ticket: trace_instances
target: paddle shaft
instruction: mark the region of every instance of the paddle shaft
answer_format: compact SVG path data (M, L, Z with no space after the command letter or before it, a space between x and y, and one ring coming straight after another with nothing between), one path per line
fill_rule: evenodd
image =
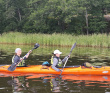
M67 58L64 65L62 70L60 74L61 75L67 62L68 60L68 58Z
M61 75L63 71L65 66L66 66L67 60L68 62L69 57L67 57L67 58L64 65L62 70L60 74ZM72 52L73 48L74 49L76 45L76 42L72 47L68 56L70 56Z

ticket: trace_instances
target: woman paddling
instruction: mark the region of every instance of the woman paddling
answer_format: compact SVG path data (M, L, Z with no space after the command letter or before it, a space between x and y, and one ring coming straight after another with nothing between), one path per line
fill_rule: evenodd
M20 57L22 52L20 48L17 48L15 49L15 55L12 57L12 63L17 63L20 62L17 66L26 66L25 61L24 61L26 58L28 58L29 54L31 53L31 51L29 52L23 58ZM23 59L24 59L24 60ZM21 62L20 61L21 61Z
M65 62L67 59L68 57L69 59L70 55L66 56L62 61L60 58L60 54L61 54L63 53L58 50L55 50L53 54L55 55L53 56L52 56L51 60L52 68L57 71L58 71L58 72L62 70L58 69L58 67L62 67Z

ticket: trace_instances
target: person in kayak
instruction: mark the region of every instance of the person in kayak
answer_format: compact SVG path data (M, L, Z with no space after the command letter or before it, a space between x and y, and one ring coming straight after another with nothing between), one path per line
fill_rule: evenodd
M55 50L53 54L55 55L51 57L51 67L55 70L59 72L60 71L62 70L58 69L58 67L62 67L65 62L67 59L68 57L69 59L70 55L66 56L62 61L60 58L60 54L61 54L63 53L58 50Z
M15 55L12 57L12 63L18 63L18 65L17 66L26 66L25 61L24 61L25 59L28 58L29 55L30 53L32 51L28 52L23 58L20 57L21 56L22 50L20 48L17 48L15 49ZM20 63L18 63L19 61ZM24 60L23 60L24 59ZM20 61L21 61L21 62Z

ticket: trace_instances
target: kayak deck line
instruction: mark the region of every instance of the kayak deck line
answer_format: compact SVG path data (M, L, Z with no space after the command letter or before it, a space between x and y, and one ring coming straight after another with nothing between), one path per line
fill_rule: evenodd
M90 68L79 65L75 65L73 66L66 66L63 71L62 74L67 74L82 75L110 75L110 66L98 66L88 67ZM12 72L17 73L31 73L46 74L60 74L60 72L58 72L51 68L51 66L47 66L43 67L42 65L29 65L26 67L15 67L17 68L13 71L9 71L7 70L10 65L2 65L4 66L0 66L0 72L14 73ZM61 69L63 68L58 68Z

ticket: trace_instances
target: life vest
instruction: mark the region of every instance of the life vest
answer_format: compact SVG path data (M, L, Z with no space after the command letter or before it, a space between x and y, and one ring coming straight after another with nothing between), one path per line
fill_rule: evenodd
M16 66L25 66L25 61L23 60ZM14 63L15 54L12 58L12 63Z
M53 58L57 58L58 62L57 66L60 67L64 66L63 65L63 64L60 58L58 59L57 57L53 57L52 55L51 60L51 66L53 63Z

